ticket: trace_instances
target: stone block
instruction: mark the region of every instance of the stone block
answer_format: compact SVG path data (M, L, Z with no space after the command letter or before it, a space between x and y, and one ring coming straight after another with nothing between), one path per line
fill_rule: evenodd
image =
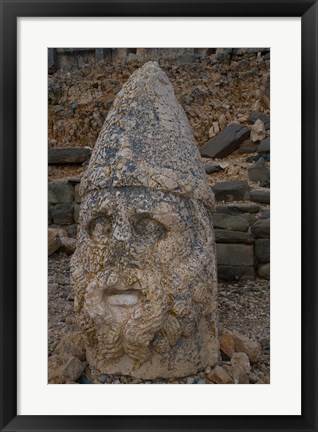
M57 204L52 210L52 217L55 224L59 224L64 225L71 224L74 222L73 217L74 208L73 210L73 204L63 203L65 204Z
M248 171L249 179L253 182L260 182L271 179L270 178L270 172L269 168L262 166L256 166L258 167L253 167L248 169Z
M234 331L233 333L232 331L235 347L236 352L245 353L252 364L257 362L259 359L261 352L261 345L257 342L251 339L246 336L241 334L236 331ZM233 358L231 359L232 363L233 363Z
M239 216L236 216L219 213L214 213L213 218L213 220L214 228L235 231L239 231L244 232L248 231L249 227L249 225L247 221L243 218Z
M250 189L247 181L232 181L226 182L216 183L212 188L215 195L215 199L218 201L224 200L222 201L246 200L249 199Z
M250 200L256 202L267 204L270 204L270 191L256 190L255 191L251 191L250 196Z
M62 147L58 148L50 148L48 151L48 165L55 164L80 164L84 162L89 160L91 155L91 149L87 148L71 147Z
M252 235L256 238L262 238L269 239L270 237L270 219L260 219L254 223L251 228Z
M217 158L223 158L229 155L234 151L238 149L240 144L248 138L250 134L250 129L242 125L238 124L231 124L224 129L217 135L213 137L199 149L202 156L206 157Z
M259 264L257 269L258 275L261 278L268 280L270 280L270 263L261 263L263 264Z
M217 261L218 265L231 266L243 266L248 267L254 265L254 246L246 244L222 244L220 243L216 245L217 257Z
M255 279L255 270L254 266L248 266L250 267L242 266L234 266L218 265L217 269L218 273L218 279L227 281L248 280Z
M270 128L270 116L268 115L263 114L257 111L255 111L249 114L248 120L250 124L253 124L259 119L263 122L266 130L269 130Z
M270 153L270 137L268 137L261 141L257 148L258 153Z
M48 200L49 204L69 203L73 202L74 198L74 189L72 185L66 181L57 181L55 182L49 182L48 185Z
M262 263L268 263L270 260L270 240L268 239L258 239L256 240L255 241L255 255L258 261Z
M257 150L257 146L256 144L251 142L252 141L246 141L241 144L239 148L239 153L247 154L256 152Z
M254 243L254 239L253 238L250 234L245 232L233 231L221 229L216 229L214 230L215 234L215 239L217 243L243 243L250 244Z
M216 384L234 384L234 382L232 378L224 368L220 366L216 366L207 376L208 380L209 380Z

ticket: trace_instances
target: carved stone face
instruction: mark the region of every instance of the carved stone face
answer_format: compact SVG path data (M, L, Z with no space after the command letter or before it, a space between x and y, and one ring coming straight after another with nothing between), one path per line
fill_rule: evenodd
M171 193L131 187L94 192L87 196L82 204L78 245L73 260L73 276L76 294L75 298L76 308L85 331L88 348L92 353L92 360L97 368L107 373L118 372L151 377L176 375L175 367L185 364L184 375L200 363L211 364L211 353L218 351L211 349L211 343L215 343L215 292L216 286L214 241L210 213L203 204L195 200L184 198ZM135 372L139 370L151 370L151 372Z

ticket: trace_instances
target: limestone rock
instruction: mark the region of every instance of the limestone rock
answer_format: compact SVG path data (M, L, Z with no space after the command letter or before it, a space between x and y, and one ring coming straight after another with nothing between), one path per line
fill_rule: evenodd
M246 353L249 359L252 364L257 362L260 356L261 352L261 345L257 342L250 339L244 335L242 335L234 330L233 335L233 337L235 345L235 349L237 352Z
M255 143L256 142L258 142L262 140L266 137L266 132L264 124L260 119L258 119L251 128L251 141Z
M207 376L208 379L213 382L217 384L233 384L234 382L230 375L228 374L224 368L220 366L216 366Z
M48 231L48 256L50 256L59 249L59 248L61 244L60 238L57 230L53 229L54 228L49 228Z
M87 360L92 367L104 374L121 374L146 379L179 377L192 375L208 366L216 366L219 356L217 329L216 281L216 261L214 249L214 237L211 214L214 209L214 199L187 117L176 100L170 80L155 62L148 62L140 69L134 72L115 99L98 138L87 169L80 183L81 204L77 247L72 259L72 272L75 296L74 300L76 313L84 334Z

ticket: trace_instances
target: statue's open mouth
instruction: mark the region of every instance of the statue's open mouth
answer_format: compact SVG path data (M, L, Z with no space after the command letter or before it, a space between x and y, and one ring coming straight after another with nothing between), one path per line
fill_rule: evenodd
M115 289L111 289L106 291L105 295L105 299L108 304L114 306L118 306L127 307L136 305L139 302L140 298L140 294L141 294L139 290L132 289L126 290Z

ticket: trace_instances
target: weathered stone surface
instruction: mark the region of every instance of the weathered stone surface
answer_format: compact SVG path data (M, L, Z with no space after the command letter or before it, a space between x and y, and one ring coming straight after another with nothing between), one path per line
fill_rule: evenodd
M65 254L70 255L74 253L76 248L76 239L72 238L65 237L61 238L61 251L67 253Z
M271 203L270 202L270 191L257 190L255 191L251 191L250 196L250 200L256 202L267 204Z
M269 115L265 115L257 111L255 111L251 113L250 114L248 118L248 119L251 124L253 124L259 119L263 122L266 130L270 129L270 117Z
M262 263L266 263L270 261L270 240L268 239L257 239L255 242L255 255L258 260Z
M220 349L227 357L231 359L235 351L235 346L233 337L232 333L226 330L223 330L219 337L220 347Z
M223 158L229 155L234 151L237 150L240 144L249 137L250 129L242 125L238 124L231 124L224 129L217 135L211 138L207 143L200 147L200 151L201 155L205 157L218 158Z
M270 179L270 172L269 168L263 166L259 166L257 167L253 167L248 170L249 179L254 182L259 182Z
M216 366L207 376L208 379L213 382L217 384L234 384L232 377L228 374L224 368L220 366Z
M255 238L264 238L269 239L270 237L270 219L261 219L257 221L252 225L251 230L252 233Z
M73 204L70 204L67 203L63 204L57 204L51 211L51 215L53 220L55 224L59 224L64 225L73 223L73 213L74 209L73 208Z
M65 203L69 203L73 202L74 198L74 190L72 185L66 181L58 181L54 182L49 182L48 185L48 202L51 204Z
M255 204L249 203L239 203L237 204L230 204L228 205L229 211L230 214L234 215L238 215L248 213L253 213L251 214L258 213L260 210L260 206Z
M234 266L222 265L218 265L217 269L218 271L218 278L222 280L228 281L247 280L254 279L255 277L255 270L254 266L248 266L250 267L242 266Z
M245 200L249 198L250 190L249 186L247 181L232 181L226 182L216 183L212 188L216 200L219 201L223 200L224 201Z
M254 239L253 238L249 233L237 231L233 231L221 229L215 229L215 239L217 243L245 243L250 244L254 243Z
M266 132L264 124L260 119L258 119L251 128L251 141L255 143L255 142L259 142L265 138L266 136Z
M75 203L79 203L81 202L81 198L79 193L79 189L80 185L78 184L76 184L74 188L74 199Z
M258 276L264 279L269 280L270 280L270 265L269 263L265 263L263 264L259 264L257 270Z
M61 244L60 238L58 233L57 230L56 230L52 228L48 228L48 256L50 256L59 249L59 248Z
M77 223L79 222L80 212L80 205L76 203L75 202L73 206L74 210L73 217L74 218L74 222Z
M235 352L231 358L231 363L235 368L235 366L240 368L241 370L247 374L249 374L251 370L250 361L248 356L244 351L242 352Z
M257 148L258 153L269 153L270 151L270 137L268 137L261 141Z
M67 362L66 364L61 366L60 369L60 375L64 377L65 380L69 380L76 381L81 375L84 370L85 367L83 363L76 357L72 356Z
M227 230L238 231L244 232L248 231L249 225L246 220L239 216L236 216L218 213L214 213L213 218L213 223L215 228Z
M246 141L241 144L239 148L239 152L244 154L253 153L257 151L257 145L254 143L250 141Z
M216 308L216 259L214 253L214 239L211 213L214 209L214 199L211 187L207 183L204 168L186 116L176 99L169 79L156 63L149 62L133 74L117 96L97 140L88 168L82 179L80 189L82 198L77 248L72 260L72 270L75 296L74 300L77 316L85 335L86 353L89 364L104 374L123 374L145 379L172 378L194 374L198 371L217 364L219 355Z
M247 373L240 367L235 365L236 366L230 365L224 365L223 367L226 371L232 378L234 382L234 384L249 384L249 377Z
M217 256L217 261L218 265L233 266L253 266L254 262L254 246L246 244L221 244L219 242L216 246Z
M58 148L52 148L48 149L48 164L79 164L89 160L91 155L92 150L88 148L72 147L62 147Z
M221 166L217 164L210 164L205 166L205 170L207 174L211 174L215 172L218 172L222 170Z
M236 352L245 353L248 357L249 360L252 364L257 362L259 359L261 352L261 345L257 342L235 331L233 333L232 331L235 347ZM231 362L233 363L233 358L232 356Z

